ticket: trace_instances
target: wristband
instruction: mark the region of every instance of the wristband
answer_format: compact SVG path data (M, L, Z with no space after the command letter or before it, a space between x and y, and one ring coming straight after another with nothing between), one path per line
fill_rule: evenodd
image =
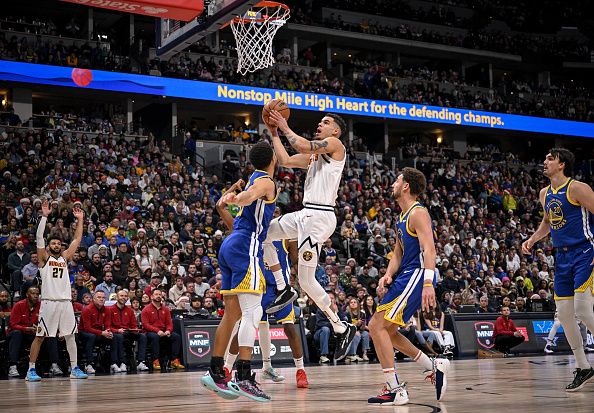
M424 269L424 284L431 283L432 286L435 276L435 271L432 269Z

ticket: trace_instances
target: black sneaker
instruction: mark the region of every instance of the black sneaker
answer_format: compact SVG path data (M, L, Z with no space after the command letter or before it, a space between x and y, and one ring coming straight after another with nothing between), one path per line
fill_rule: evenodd
M289 305L298 298L298 294L289 284L282 290L278 291L278 294L274 300L266 310L266 314L273 314L279 311L285 307Z
M576 391L580 389L589 381L594 377L594 368L587 369L583 369L577 368L574 372L574 377L573 382L566 386L566 391L571 392Z
M335 361L339 361L343 359L346 355L351 344L356 334L357 330L356 326L345 322L342 322L346 329L344 333L335 335L336 339L336 346L334 358Z

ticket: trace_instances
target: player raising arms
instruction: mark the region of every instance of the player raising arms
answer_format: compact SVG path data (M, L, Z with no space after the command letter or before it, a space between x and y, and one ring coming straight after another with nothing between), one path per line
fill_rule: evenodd
M77 348L74 335L77 331L77 325L71 300L71 290L68 263L78 249L82 238L84 215L84 211L77 206L73 207L73 215L77 220L74 238L69 247L62 253L62 240L54 236L49 237L47 250L45 246L44 234L47 218L50 213L49 201L44 200L42 206L42 216L36 234L37 252L39 263L41 279L41 303L36 337L31 346L29 367L26 377L26 381L40 381L41 377L36 372L35 365L44 337L54 337L58 333L64 337L70 360L71 369L70 378L75 379L85 379L89 377L77 366Z
M273 274L280 292L272 304L265 311L270 314L277 312L296 299L297 294L285 281L273 241L280 240L297 239L299 255L298 268L298 280L302 289L328 317L337 338L334 359L338 361L344 358L356 333L356 326L341 321L331 307L330 298L314 276L322 243L332 235L336 228L335 203L346 159L346 150L340 138L346 131L346 125L343 119L335 114L326 114L319 123L314 139L310 141L298 135L290 129L285 118L278 111L271 111L269 117L271 124L267 125L271 133L274 150L282 167L307 169L303 199L304 209L284 215L272 221L264 245L264 256ZM299 154L289 156L278 135L278 130L282 131L291 145Z
M391 284L370 322L369 327L379 361L382 367L386 384L380 395L368 399L369 404L402 405L408 403L409 399L405 386L399 382L395 370L393 347L405 354L431 372L428 377L436 386L438 400L442 400L446 387L446 373L450 364L447 359L431 359L409 341L397 328L405 326L408 321L420 308L428 310L436 305L434 288L435 278L435 263L436 255L431 218L427 210L416 199L426 190L426 179L423 173L417 169L405 167L392 187L394 196L402 211L396 222L398 240L394 248L394 254L389 263L386 274L379 280L379 286L383 288L387 284Z
M233 190L225 193L223 203L241 206L233 225L233 232L223 241L219 253L219 263L222 274L222 285L221 292L224 296L225 306L224 315L216 331L210 369L201 379L202 385L226 399L234 399L241 395L257 401L266 402L272 399L260 389L251 370L251 359L257 328L263 313L261 305L261 297L266 288L263 272L264 267L263 260L262 242L266 239L268 228L274 214L277 192L273 176L276 165L276 159L273 149L267 142L261 141L252 147L249 155L250 161L256 169L249 179L246 190L237 195ZM239 356L235 381L226 381L224 370L224 355L236 323L242 319L238 332Z
M544 210L543 218L536 232L522 244L522 252L528 255L536 242L551 234L553 245L556 249L554 287L558 318L562 325L576 360L576 369L573 382L566 386L566 391L577 391L594 377L594 370L586 358L576 317L584 323L590 331L594 331L593 295L594 261L594 193L588 184L572 179L574 156L568 149L554 148L549 151L544 161L544 174L550 181L550 185L541 190L539 198Z

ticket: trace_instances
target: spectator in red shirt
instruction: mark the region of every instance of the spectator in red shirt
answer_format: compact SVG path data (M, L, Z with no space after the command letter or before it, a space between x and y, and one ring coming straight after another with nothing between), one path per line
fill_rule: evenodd
M124 362L124 339L133 342L138 341L138 353L137 358L138 362L137 371L147 371L148 369L145 363L147 340L146 335L139 331L136 317L132 308L127 306L128 296L127 291L121 290L116 294L116 304L106 308L107 313L106 322L107 329L113 333L113 337L112 347L116 347L117 364L119 363L120 372L127 372L128 368Z
M11 312L11 308L9 304L8 303L9 299L9 295L8 291L4 290L0 292L0 317L2 317L9 316Z
M93 349L96 343L104 344L113 340L113 333L107 329L106 322L106 317L107 313L104 305L105 301L105 293L102 291L98 291L93 294L93 302L84 308L81 315L79 327L80 336L84 344L87 359L86 374L95 374L95 368L93 367L94 359ZM116 346L111 345L111 358L112 364L111 369L112 373L121 372L119 368L115 363L117 360Z
M495 323L494 335L495 343L495 348L505 354L508 354L512 348L524 342L524 337L520 331L518 331L513 321L509 318L510 314L510 308L505 306L502 309L502 316L498 317Z
M184 369L179 360L181 344L181 338L179 334L173 331L173 325L170 310L163 305L163 292L159 289L154 289L152 292L151 302L143 310L141 316L142 327L147 334L147 338L152 350L153 358L153 369L160 369L160 352L160 348L161 340L169 340L170 344L172 361L170 366L177 369Z
M158 288L161 283L162 277L158 273L154 273L151 277L151 281L149 285L145 288L144 293L148 295L150 297L152 297L152 292L156 289Z
M84 308L83 304L77 301L78 296L78 292L75 288L71 288L71 300L73 308L75 313L81 313Z
M9 340L9 377L19 377L19 373L17 369L17 365L21 351L30 346L34 339L36 333L40 306L39 295L40 293L38 287L30 287L27 291L26 298L16 303L12 309L10 316L9 328L10 332L8 336ZM50 373L56 375L63 375L57 364L58 358L57 338L53 337L45 340L46 347L49 354L49 358L52 363Z

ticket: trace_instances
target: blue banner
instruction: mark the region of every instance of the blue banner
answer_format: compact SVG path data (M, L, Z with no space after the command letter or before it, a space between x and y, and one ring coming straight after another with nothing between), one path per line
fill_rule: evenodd
M479 111L386 101L301 92L197 81L113 72L6 61L0 61L0 80L113 91L144 94L253 105L262 105L269 100L277 98L283 99L291 109L297 109L315 111L329 111L347 115L369 116L390 119L396 119L508 130L565 135L594 138L594 123L581 122Z

